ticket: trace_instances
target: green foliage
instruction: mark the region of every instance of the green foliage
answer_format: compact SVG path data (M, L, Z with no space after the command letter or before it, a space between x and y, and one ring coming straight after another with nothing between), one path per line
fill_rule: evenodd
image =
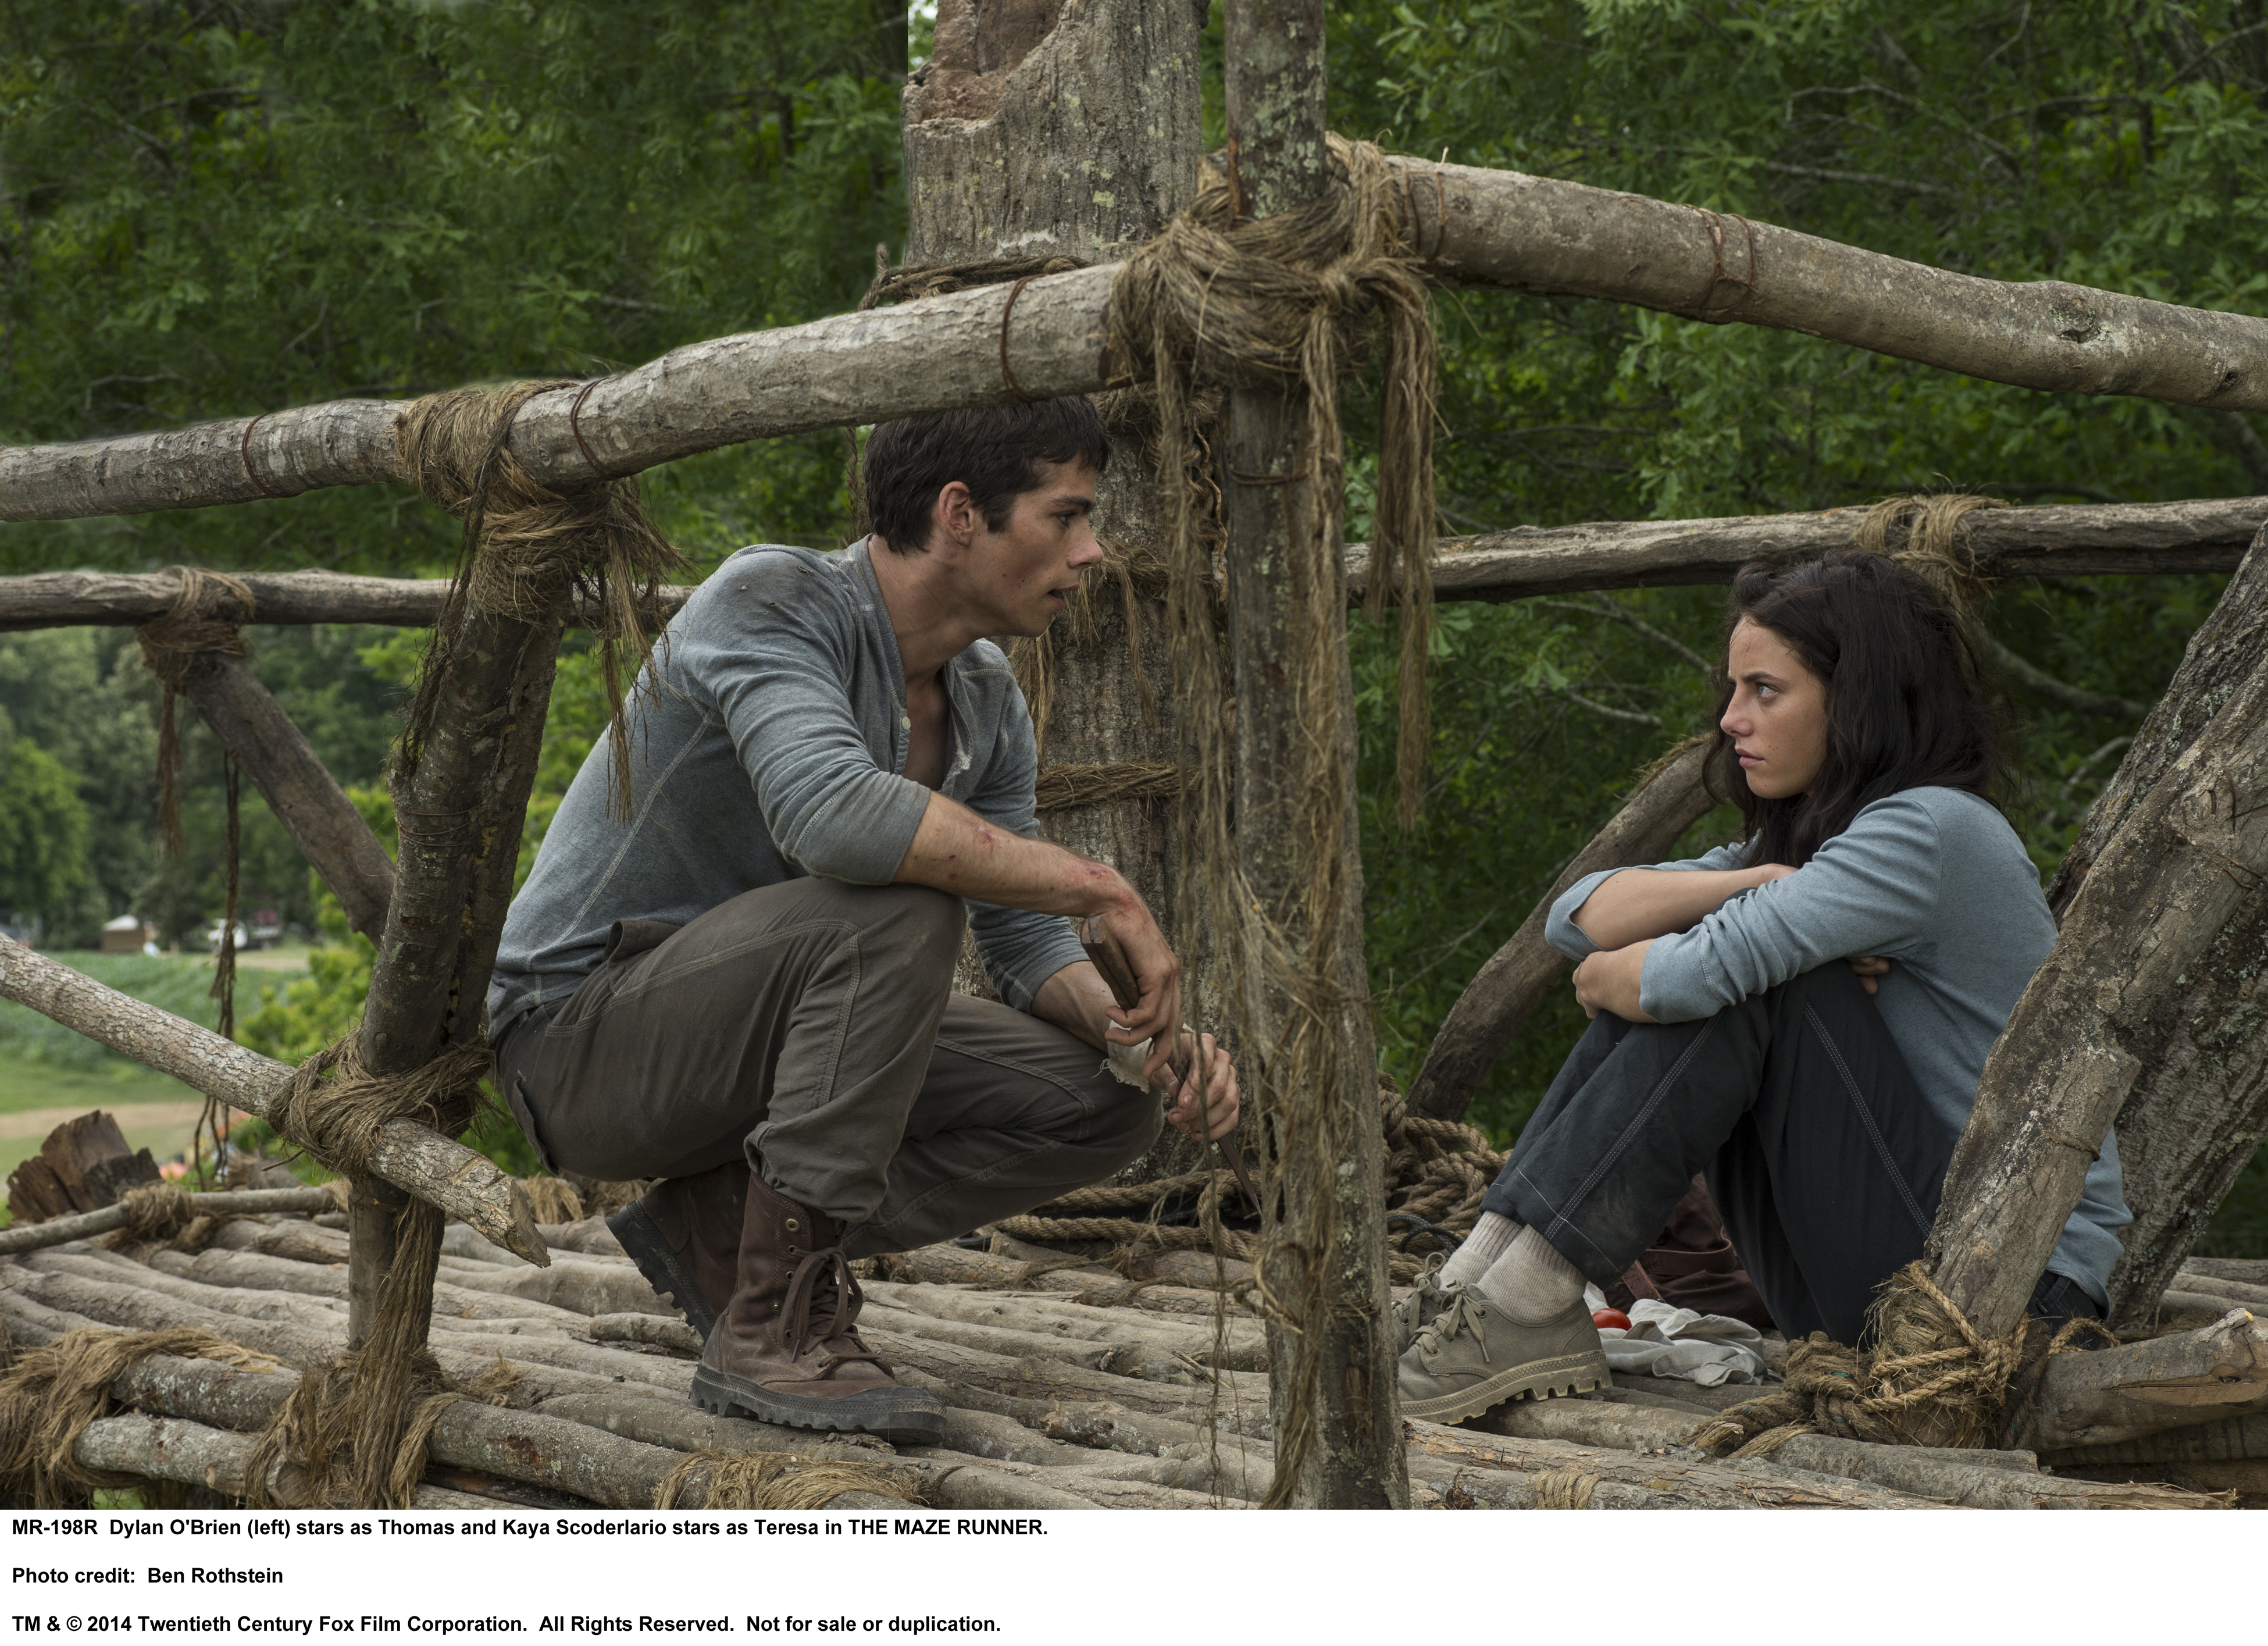
M598 0L508 0L476 6L375 0L104 0L79 8L0 1L0 441L67 439L351 395L405 395L482 379L587 373L646 359L680 343L847 308L870 278L873 246L901 230L897 94L908 58L905 10L880 1L802 10L688 0L624 7ZM450 558L454 528L394 496L352 488L286 503L8 530L0 570L77 564L409 569ZM715 454L653 483L665 525L681 540L762 535L826 542L841 525L838 442L832 436Z
M241 1014L236 1037L247 1047L295 1066L342 1037L358 1024L368 993L375 950L367 939L350 933L345 941L310 951L307 978L291 982L249 1015Z
M11 907L19 917L46 915L65 905L87 881L88 816L71 771L27 737L18 735L0 741L0 904Z

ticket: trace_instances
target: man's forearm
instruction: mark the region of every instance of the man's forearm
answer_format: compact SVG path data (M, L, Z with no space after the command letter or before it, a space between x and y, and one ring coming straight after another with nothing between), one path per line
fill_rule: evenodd
M1017 835L942 794L932 793L915 838L894 877L897 882L925 885L976 901L1077 919L1122 909L1139 899L1117 871L1044 840Z
M1092 963L1082 961L1062 968L1047 978L1032 996L1030 1015L1062 1028L1100 1051L1108 1050L1105 1037L1116 1004L1101 973Z

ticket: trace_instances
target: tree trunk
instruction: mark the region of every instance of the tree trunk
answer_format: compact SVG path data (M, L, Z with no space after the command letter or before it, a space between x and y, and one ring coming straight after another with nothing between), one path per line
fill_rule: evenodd
M2110 1281L2113 1325L2124 1332L2147 1317L2171 1281L2185 1252L2268 1134L2268 1002L2259 993L2259 956L2268 949L2268 903L2255 892L2244 904L2250 916L2234 919L2206 945L2160 1009L2154 1033L2133 1047L2142 1062L2116 1121L2127 1201L2136 1221L2122 1234L2124 1253ZM2268 535L2264 533L2191 645L2164 696L2145 720L2117 773L2095 802L2049 889L2050 905L2066 923L2103 860L2165 782L2184 780L2180 764L2232 701L2262 674L2268 645ZM2257 875L2268 861L2256 854L2237 863L2213 858L2214 877ZM2259 808L2258 793L2240 788L2234 801L2240 813Z
M1950 1163L1928 1251L1937 1282L1986 1337L2014 1328L2073 1207L2093 1154L2130 1097L2146 1096L2201 1131L2214 1124L2237 1163L2257 1144L2268 1110L2268 1037L2255 1032L2259 1010L2250 999L2268 931L2268 657L2257 648L2191 741L2131 803L2070 902L2058 946L2027 989L1987 1061L1974 1108ZM2160 1242L2150 1254L2151 1300L2179 1259L2179 1244ZM2255 550L2235 587L2268 579L2268 557Z
M1438 1032L1407 1096L1408 1112L1425 1118L1462 1120L1475 1090L1525 1022L1572 965L1543 941L1551 904L1576 882L1596 870L1657 862L1712 804L1703 780L1705 743L1684 750L1636 789L1600 834L1570 862L1511 939L1484 966L1457 1000Z
M1395 1404L1395 1360L1387 1312L1381 1145L1363 952L1351 682L1346 647L1344 565L1334 555L1323 565L1332 587L1310 591L1309 541L1335 528L1338 499L1327 496L1305 439L1306 400L1280 391L1240 388L1229 394L1225 461L1228 629L1233 681L1236 872L1300 977L1279 977L1274 942L1244 945L1259 1044L1244 1047L1244 1079L1280 1177L1263 1195L1269 1293L1300 1318L1270 1318L1271 1405L1283 1471L1269 1500L1306 1508L1406 1508L1410 1487ZM1332 185L1324 138L1325 51L1321 0L1233 0L1227 10L1226 105L1233 196L1241 214L1257 218L1299 208ZM1318 861L1336 858L1341 878L1335 907L1309 901ZM1329 661L1319 682L1311 653L1320 649ZM1315 609L1329 613L1321 635L1308 628ZM1318 976L1303 975L1311 956L1324 956ZM1336 742L1318 760L1319 733Z
M1189 0L1067 0L1059 6L993 0L945 0L938 13L935 52L906 88L904 137L909 199L909 265L1012 257L1105 262L1154 235L1194 197L1200 144L1200 15ZM1042 786L1068 769L1134 764L1174 770L1182 752L1172 726L1171 670L1162 589L1138 569L1156 557L1159 476L1139 430L1118 432L1093 523L1111 559L1087 572L1074 608L1044 636L1012 643L1039 734ZM1169 794L1048 808L1040 818L1045 838L1116 867L1152 910L1182 962L1185 1006L1193 1022L1216 1022L1219 1000L1203 932L1176 930L1175 800ZM1124 1177L1140 1182L1195 1170L1204 1150L1170 1130ZM988 993L972 963L959 980L967 992Z
M382 939L395 870L373 833L288 716L240 657L209 652L191 655L180 688L252 779L304 856L338 898L350 926L376 943Z

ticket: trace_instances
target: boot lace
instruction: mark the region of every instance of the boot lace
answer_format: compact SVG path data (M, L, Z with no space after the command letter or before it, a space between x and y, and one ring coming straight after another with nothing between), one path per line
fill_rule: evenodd
M874 1363L887 1375L895 1376L880 1354L867 1348L854 1330L865 1298L840 1247L811 1252L801 1259L792 1274L783 1310L783 1328L791 1357L799 1359L806 1350L842 1336L856 1347L850 1353L825 1352L820 1357L819 1376L825 1377L839 1366L861 1362ZM823 1319L814 1319L824 1309Z
M1449 1305L1419 1329L1412 1345L1430 1354L1454 1340L1461 1332L1469 1330L1480 1348L1484 1363L1490 1362L1485 1333L1480 1330L1480 1320L1467 1317L1476 1305L1467 1288L1460 1286L1449 1292Z

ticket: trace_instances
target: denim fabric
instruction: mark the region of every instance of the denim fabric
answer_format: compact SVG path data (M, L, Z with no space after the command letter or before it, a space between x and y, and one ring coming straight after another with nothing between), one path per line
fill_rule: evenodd
M1482 1204L1536 1229L1594 1283L1610 1285L1653 1238L1697 1171L1703 1174L1733 1241L1778 1326L1793 1340L1821 1329L1845 1343L1858 1343L1875 1288L1924 1250L1955 1140L1936 1120L1869 995L1841 961L1815 969L1696 1022L1639 1025L1602 1013L1564 1066ZM2088 1298L2076 1283L2051 1275L2069 1288L2052 1298L2066 1316Z

